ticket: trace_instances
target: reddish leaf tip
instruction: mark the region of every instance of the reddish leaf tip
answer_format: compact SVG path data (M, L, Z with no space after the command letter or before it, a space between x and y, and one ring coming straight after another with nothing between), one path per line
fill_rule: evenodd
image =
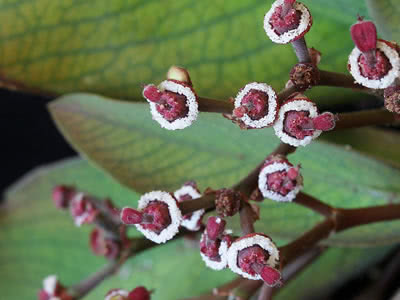
M143 213L139 211L132 208L126 207L122 209L120 217L122 222L125 224L130 225L135 224L139 224L142 222L143 218Z

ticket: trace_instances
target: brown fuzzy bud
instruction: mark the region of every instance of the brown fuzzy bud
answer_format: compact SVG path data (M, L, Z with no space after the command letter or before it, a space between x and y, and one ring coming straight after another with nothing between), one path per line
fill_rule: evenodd
M292 69L290 73L290 78L293 83L298 89L303 90L309 89L310 87L314 86L318 83L320 78L320 74L318 69L315 64L307 63L297 63Z
M217 213L222 217L232 216L234 215L239 211L240 207L240 202L242 198L242 194L241 193L231 189L221 189L216 192L216 201L215 199L216 209Z
M385 89L384 92L385 106L388 111L400 114L400 86L396 85L397 86L391 86Z

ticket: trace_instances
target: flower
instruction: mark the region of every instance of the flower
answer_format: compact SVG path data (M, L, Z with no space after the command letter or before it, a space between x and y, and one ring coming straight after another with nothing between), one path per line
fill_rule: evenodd
M235 99L234 104L235 108L232 115L241 120L246 125L251 128L261 128L269 126L273 124L277 116L278 106L277 96L274 90L268 84L253 82L248 84L240 90Z
M192 181L186 183L179 189L174 192L174 196L179 203L196 199L202 196L197 187L196 183ZM184 215L181 225L191 231L196 231L200 229L201 225L201 220L205 212L203 208L190 214Z
M278 0L273 3L271 8L264 17L264 29L269 38L275 43L284 44L300 39L308 32L312 25L312 17L308 9L304 4L291 0Z
M75 194L76 192L74 188L69 186L63 185L59 185L54 187L52 193L52 197L53 201L57 208L62 209L67 209L69 205L72 198Z
M333 129L335 125L335 117L332 113L328 112L319 115L316 105L309 99L303 95L299 94L284 103L281 107L279 112L279 116L274 126L275 134L280 138L282 142L289 144L296 147L308 145L311 141L319 136L323 131L327 131Z
M149 103L153 119L159 123L164 128L170 130L184 129L192 124L197 119L198 113L198 107L197 96L192 86L189 75L186 70L173 66L168 72L168 79L160 83L158 87L152 84L146 85L143 91L143 95Z
M215 270L220 270L224 269L227 265L227 253L233 239L229 234L229 231L225 231L226 221L218 217L209 217L206 228L203 234L200 241L200 254L203 260L208 267Z
M70 210L71 214L74 219L75 223L75 225L79 227L83 224L88 224L92 223L98 214L99 212L95 206L88 200L86 195L83 193L76 193L73 197L70 204Z
M388 88L400 75L400 60L399 49L396 44L383 40L377 39L377 34L375 25L370 21L365 21L361 18L359 18L357 23L351 27L351 36L356 46L350 54L348 62L348 68L357 83L369 88L378 89Z
M258 280L262 279L268 286L274 286L280 283L281 276L279 271L275 267L277 266L279 259L279 250L269 237L263 234L257 233L251 233L238 239L233 242L228 251L228 264L230 269L234 272L246 278L254 280Z
M266 160L260 171L258 179L258 187L264 197L272 200L284 202L291 202L302 188L303 179L299 171L299 167L295 167L283 156L274 156Z
M120 217L123 223L129 225L135 224L136 228L145 235L145 237L156 243L164 243L174 237L178 233L180 225L182 221L182 215L177 203L177 201L170 193L159 191L153 191L142 195L138 203L138 210L128 207L124 207L121 212Z

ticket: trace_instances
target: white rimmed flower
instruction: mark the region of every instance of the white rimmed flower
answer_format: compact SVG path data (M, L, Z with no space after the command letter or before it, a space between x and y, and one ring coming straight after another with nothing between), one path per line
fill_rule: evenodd
M207 255L200 251L200 254L207 267L208 267L214 270L221 270L227 267L228 257L227 255L229 246L228 242L221 240L221 242L218 249L219 258L220 260L219 261L210 259ZM206 235L204 232L201 237L200 243L204 243L204 239L206 239Z
M267 103L259 103L265 100L257 96L257 100L259 105L266 108L265 113L261 112L257 112L257 115L262 115L262 117L256 119L251 117L251 112L256 109L245 109L238 117L243 123L252 128L261 128L269 126L273 124L276 118L278 107L277 95L273 89L268 84L254 82L247 84L244 88L240 90L235 99L234 105L235 107L234 114L240 108L244 107L243 99L252 91L257 91L263 93L260 95L265 95ZM257 104L252 103L250 99L247 104L253 107L257 107Z
M230 247L228 251L228 266L233 272L242 276L249 279L256 280L265 279L259 274L252 275L242 269L239 265L239 256L242 250L247 249L251 247L257 246L264 250L268 253L268 258L264 267L275 268L279 261L279 250L273 242L268 236L261 234L257 233L253 233L242 237L234 241Z
M304 36L309 30L312 24L312 17L308 9L304 4L297 2L293 2L293 8L301 14L297 28L290 29L280 34L272 24L271 19L275 13L276 9L284 4L284 0L276 0L272 5L271 9L267 13L264 18L264 29L266 33L271 40L276 43L282 44L286 44L296 40Z
M264 197L273 200L283 202L288 202L293 201L298 193L303 187L302 184L303 180L298 168L294 168L292 164L285 159L280 159L278 160L268 160L261 170L259 174L258 181L258 187ZM268 181L268 176L274 176L274 174L278 176L275 178L270 177L271 181Z
M161 191L153 191L142 195L138 203L138 210L129 207L125 207L122 209L120 217L123 223L130 225L130 224L134 224L139 231L147 238L156 243L164 243L174 237L178 232L182 219L182 215L175 198L169 193ZM154 217L152 210L157 210L158 219ZM152 227L157 228L157 230L153 229Z
M196 199L201 197L201 193L193 186L190 184L184 184L182 187L174 192L174 196L178 202L188 201ZM183 216L183 219L180 225L192 231L196 231L200 229L201 225L201 220L205 212L204 208L194 212L188 216ZM185 199L188 197L189 199Z
M173 130L183 129L189 126L197 119L198 113L198 108L197 97L193 89L189 84L175 80L164 80L158 87L158 93L155 89L155 85L148 85L144 87L143 95L147 100L149 102L152 116L152 118L160 124L164 129ZM168 120L161 114L157 108L164 104L157 103L164 92L171 92L185 97L185 105L177 105L178 109L185 107L184 117L179 117L172 120Z
M386 42L382 40L377 41L376 49L380 51L385 55L389 62L391 66L390 70L382 78L376 79L370 79L362 74L360 68L360 57L364 54L356 47L354 48L349 56L348 65L349 70L356 82L366 87L376 89L383 89L389 87L400 75L400 57L394 46L390 46L390 43Z
M295 97L287 101L281 106L277 120L274 125L275 134L279 137L281 141L296 147L308 145L311 141L319 136L324 131L332 130L335 126L335 117L332 113L328 112L319 115L316 105L306 97L301 95L296 95Z

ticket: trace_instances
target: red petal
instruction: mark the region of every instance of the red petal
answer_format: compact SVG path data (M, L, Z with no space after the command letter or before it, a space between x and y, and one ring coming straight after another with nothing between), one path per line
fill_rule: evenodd
M226 222L226 221L218 217L210 217L207 222L207 226L206 228L207 232L207 236L212 240L216 240L220 234L222 234L225 228Z
M143 218L143 213L139 211L132 208L126 207L127 208L123 208L121 214L121 219L124 224L129 224L127 225L135 224L139 224L142 222Z
M281 275L279 271L274 268L268 266L264 266L262 270L260 274L260 275L265 283L270 286L274 286L279 283L280 283Z
M150 84L150 85L145 86L143 92L144 97L150 101L154 102L158 102L160 99L162 94L163 93L159 91L155 85Z
M351 36L354 42L358 49L362 52L367 52L376 49L377 37L376 27L373 22L369 21L360 21L351 27Z
M328 112L324 112L326 113L321 114L312 120L314 128L318 130L327 131L333 129L335 126L335 117L332 113Z

